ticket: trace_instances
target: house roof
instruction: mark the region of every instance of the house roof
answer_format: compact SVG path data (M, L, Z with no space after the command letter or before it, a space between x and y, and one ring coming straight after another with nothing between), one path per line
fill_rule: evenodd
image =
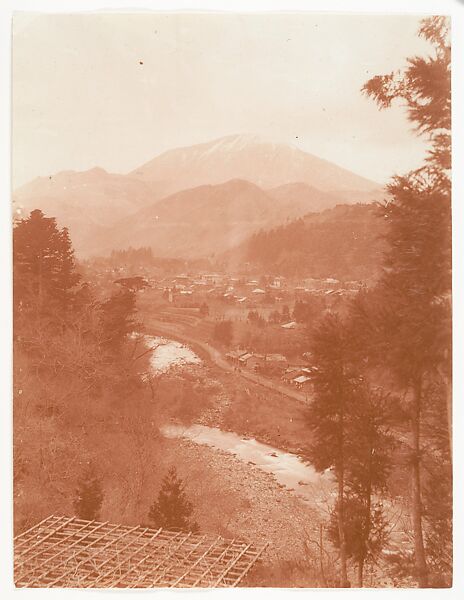
M205 587L234 587L238 585L264 552L267 544L254 545L245 541L233 540L196 534L137 526L133 527L57 516L51 516L14 539L14 563L15 583L17 587L102 588Z
M248 353L243 351L232 350L226 354L226 357L233 358L239 358Z
M296 378L292 380L297 383L305 383L309 381L310 381L310 377L305 376L301 375L303 376L296 377Z
M266 360L271 361L283 361L287 362L287 361L286 357L281 354L269 354L267 355L266 356Z
M295 329L297 325L298 324L294 321L281 325L282 328L287 329Z

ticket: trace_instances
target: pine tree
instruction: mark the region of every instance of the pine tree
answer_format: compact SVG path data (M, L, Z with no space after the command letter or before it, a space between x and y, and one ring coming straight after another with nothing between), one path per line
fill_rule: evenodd
M185 492L185 486L182 480L178 477L176 469L173 465L163 480L157 499L151 506L148 516L154 527L159 528L172 529L176 529L187 532L198 532L199 528L197 523L191 520L193 509L193 505L187 498Z
M35 310L37 314L63 312L69 308L74 288L81 278L75 268L74 255L67 228L59 229L54 218L47 217L39 210L33 210L28 218L20 220L13 229L14 304L17 311L26 311Z
M337 546L340 551L341 575L341 586L347 586L347 558L354 557L358 567L358 586L362 587L365 561L374 557L385 543L385 536L381 535L382 511L381 501L373 501L374 496L378 497L385 488L390 465L391 438L388 429L391 418L392 405L390 397L381 390L372 388L362 375L356 344L353 344L353 324L349 318L343 320L335 313L327 313L311 333L312 362L318 368L313 377L314 389L314 398L308 413L308 422L313 434L309 454L312 463L319 472L332 467L338 486L338 493L332 521L337 524Z
M76 497L73 504L76 515L79 518L87 520L96 520L99 518L104 496L100 479L97 476L93 467L89 466L85 471L78 483L78 488L76 491Z
M358 580L357 587L363 587L363 570L366 562L375 563L386 543L388 538L388 524L383 513L381 502L374 503L367 512L365 503L358 497L348 492L345 496L344 503L344 533L347 557L353 560L358 566ZM338 549L340 546L338 523L338 501L330 515L328 530L329 539Z
M329 468L333 468L338 487L337 504L337 518L339 537L341 587L348 587L347 566L347 554L345 536L344 511L347 458L347 417L350 404L354 401L357 382L354 375L351 371L348 357L349 345L344 326L338 315L328 313L312 331L311 351L314 366L318 366L313 379L314 389L314 398L308 412L308 422L313 434L308 456L316 469L321 472Z
M423 19L418 34L433 45L433 54L426 58L417 56L407 59L407 68L395 71L389 74L376 76L369 80L363 87L363 91L375 100L381 109L389 108L397 98L406 101L409 120L415 124L418 133L428 135L431 145L427 163L439 172L452 168L450 151L451 139L451 57L449 18L444 16L436 16Z
M149 283L147 281L144 277L140 276L131 276L133 277L121 278L113 282L119 285L124 289L134 292L136 292L144 289L150 287Z
M358 587L363 587L363 571L366 560L373 561L382 549L386 541L385 524L382 507L381 495L385 490L391 462L392 437L389 431L394 404L390 396L377 387L374 391L363 378L357 388L355 401L349 405L346 421L347 440L346 449L347 460L345 477L348 503L345 513L345 520L356 524L356 528L351 527L351 532L357 531L357 539L347 538L347 552L355 559L358 569Z
M450 146L451 112L449 23L446 17L431 17L423 20L419 33L434 46L434 54L426 58L416 57L409 59L407 68L403 71L375 77L365 84L364 91L377 102L380 108L388 108L396 98L407 102L409 119L415 124L418 132L429 137L431 149L423 167L406 175L395 177L388 187L391 199L384 209L389 224L387 238L390 246L380 287L384 296L383 344L385 351L383 360L405 393L411 433L411 490L416 572L419 585L426 588L428 584L428 569L424 545L422 473L423 448L421 438L421 430L427 385L430 379L438 375L447 378L449 389L451 256L451 186L449 172L451 164ZM448 391L446 402L451 446L451 399Z
M233 326L231 320L224 320L216 324L213 331L213 338L228 347L232 342L233 336Z
M137 326L135 318L136 310L136 302L135 291L124 288L113 295L101 305L101 316L102 342L104 348L112 354L116 354L120 352L128 334L132 333Z

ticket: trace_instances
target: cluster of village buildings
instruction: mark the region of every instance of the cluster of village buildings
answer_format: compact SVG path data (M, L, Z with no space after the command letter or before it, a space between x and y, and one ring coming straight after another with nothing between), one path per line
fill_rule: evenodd
M116 278L138 275L144 277L149 288L156 290L163 294L167 302L182 307L192 307L214 300L237 306L242 306L249 309L276 303L290 303L313 296L321 296L328 300L353 295L363 286L363 282L357 281L342 282L333 278L317 279L313 278L297 279L289 279L278 276L255 275L255 277L214 272L181 273L176 275L166 275L155 269L143 265L136 269L123 265L96 269L93 278L97 287L109 288Z
M312 295L321 296L327 299L353 295L363 286L363 282L356 281L342 282L332 278L319 279L309 278L301 280L292 280L281 277L260 277L254 278L217 273L203 272L163 276L159 273L151 274L149 268L144 267L136 272L145 279L148 289L155 290L164 297L167 302L179 307L199 307L203 303L209 304L213 300L227 303L249 309L272 303L291 304ZM233 350L226 354L227 359L238 369L242 369L278 378L288 384L300 390L310 390L316 367L311 366L310 357L304 355L300 364L291 364L284 355L275 353L261 354L244 350ZM135 274L123 267L100 270L98 279L102 282L112 282L121 277ZM284 330L291 330L301 326L292 320L278 324Z
M163 287L169 302L182 304L183 300L189 299L193 301L208 301L208 298L213 298L232 304L240 305L250 308L265 304L291 302L297 300L302 300L310 295L318 295L326 297L337 297L355 294L363 284L356 281L342 283L334 278L319 279L289 280L282 277L261 277L257 279L230 276L217 273L203 273L195 275L182 274L156 282L157 286Z
M290 364L286 357L281 354L259 354L241 350L234 350L226 354L227 360L238 369L243 369L267 375L272 375L280 377L282 381L302 390L306 390L310 389L314 375L318 367L309 366L309 359L299 364ZM304 355L303 358L309 358L309 355Z

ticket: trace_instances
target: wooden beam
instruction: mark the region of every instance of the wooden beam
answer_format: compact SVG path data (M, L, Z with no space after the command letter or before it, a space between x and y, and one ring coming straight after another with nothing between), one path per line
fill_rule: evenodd
M55 529L47 535L39 540L31 546L27 547L24 551L19 554L18 558L22 558L26 554L36 547L42 544L46 540L50 538L69 524L74 520L74 516L66 519L57 529Z
M264 551L268 544L257 549L249 543L239 543L235 540L225 540L220 537L213 539L189 533L108 524L74 518L50 516L20 536L20 551L15 553L16 586L21 587L53 587L57 586L94 588L135 587L234 587L240 583Z
M240 559L251 546L251 544L249 544L244 547L240 553L231 561L229 566L225 569L221 576L217 579L213 587L218 587L218 586L221 581L226 575L230 570Z
M80 551L88 551L88 548L90 548L99 542L104 539L105 535L107 535L118 529L117 525L111 528L109 532L105 532L99 537L82 548ZM80 539L67 548L63 549L67 556L63 566L67 564L68 561L75 557L75 555L69 554L69 550L73 547L82 542L82 539ZM70 574L68 570L68 572L65 571L62 575L48 583L46 587L50 587ZM108 524L108 522L103 522L105 523L101 523L91 531L85 537L89 536ZM87 559L78 563L81 565L86 563L91 559L87 557Z
M123 564L131 560L139 553L154 541L162 531L162 528L159 528L145 543L138 547L136 551L122 562L118 564L118 569ZM114 587L131 572L135 569L139 567L150 555L143 558L125 572L121 574L121 576L115 580L110 583L112 583L111 587ZM94 582L91 582L91 585L85 587L91 587Z
M178 585L189 573L196 565L200 563L213 547L216 546L221 538L217 538L193 564L188 568L186 572L173 583L170 587L174 587Z
M206 575L219 561L223 559L227 552L233 552L233 548L232 547L235 540L235 538L223 551L219 556L215 558L215 559L199 577L192 583L192 587L195 587Z
M53 519L57 520L61 520L60 517L56 517L53 515L47 517L37 524L33 526L24 532L14 537L14 546L15 552L19 548L26 544L30 539L21 539L29 534L34 532L34 530L39 530L41 526L42 526L48 521ZM17 540L22 540L18 545Z

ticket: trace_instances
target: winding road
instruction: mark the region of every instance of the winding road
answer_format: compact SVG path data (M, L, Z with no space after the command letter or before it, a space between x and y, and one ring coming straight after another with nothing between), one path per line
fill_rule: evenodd
M238 370L225 359L222 353L210 344L194 338L182 331L179 331L180 328L174 324L170 324L150 319L149 321L148 332L152 335L164 336L188 345L201 357L208 359L223 370L234 374L273 391L277 391L285 396L306 404L308 403L308 398L306 394L299 392L256 373L251 372L244 369Z

